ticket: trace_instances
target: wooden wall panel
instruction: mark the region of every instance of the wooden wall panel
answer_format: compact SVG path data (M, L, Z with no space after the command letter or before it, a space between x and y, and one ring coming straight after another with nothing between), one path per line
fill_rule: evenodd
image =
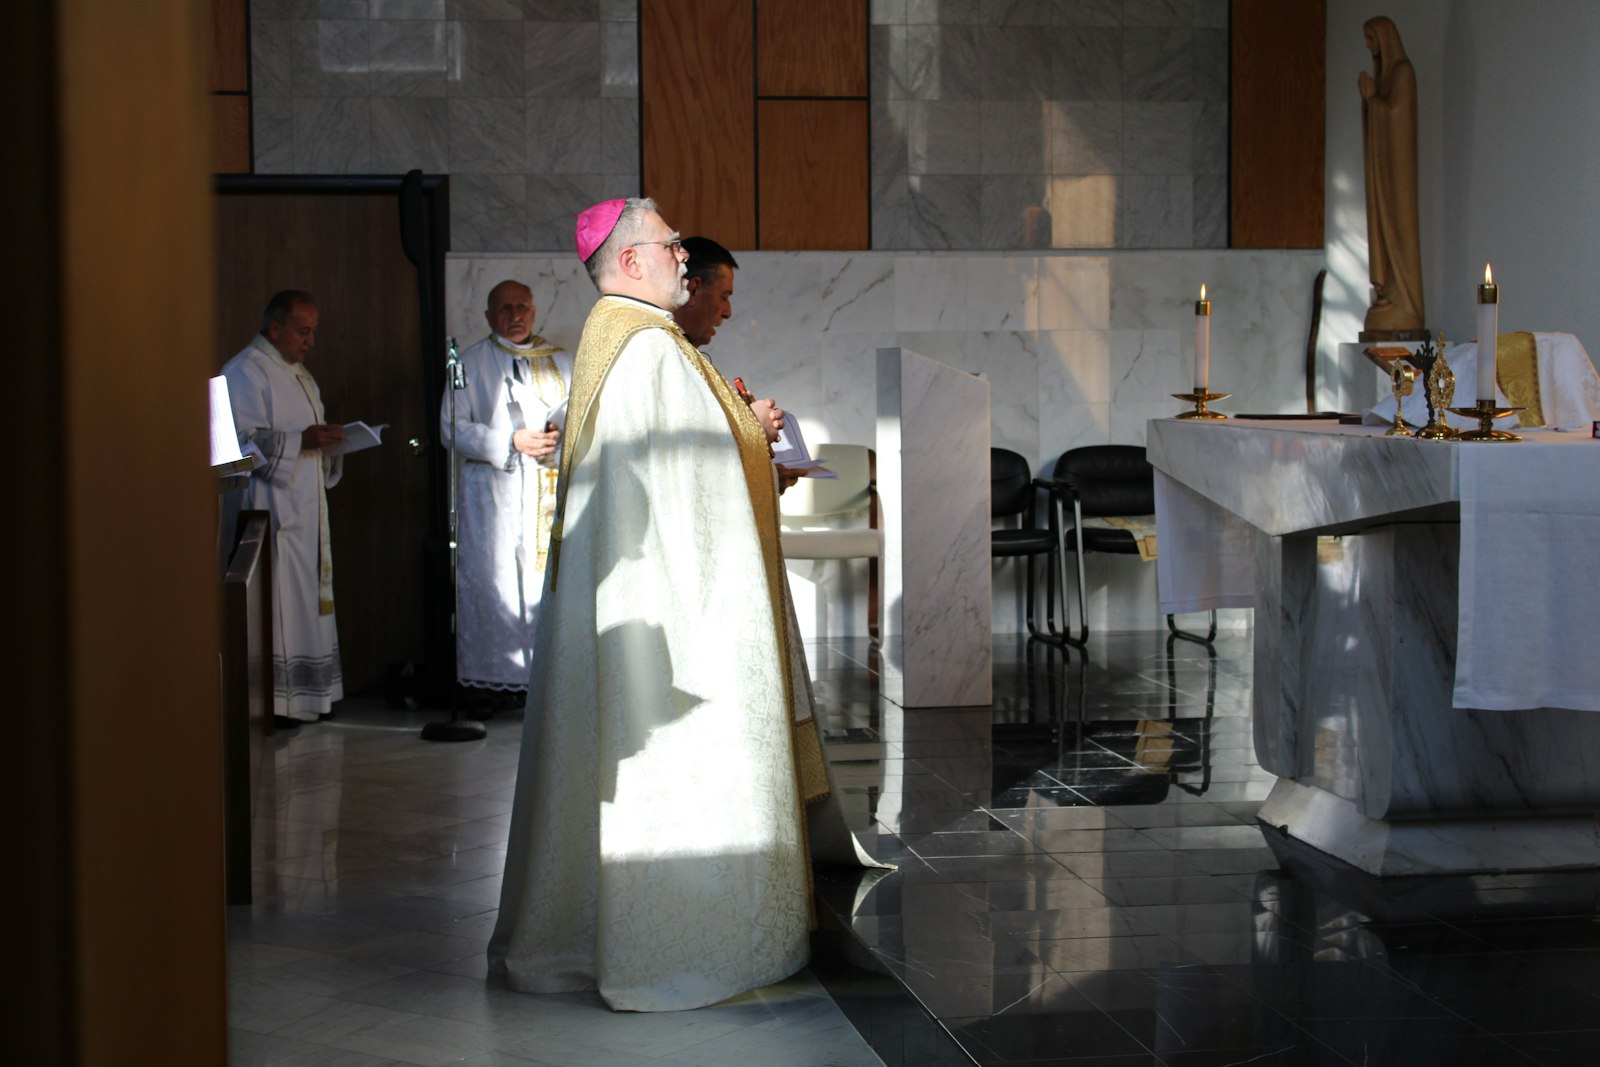
M212 110L212 146L213 168L216 173L246 174L251 172L250 97L243 95L223 95L213 94L210 98Z
M249 89L247 0L212 0L211 90L215 91L248 93Z
M792 250L846 250L870 248L868 145L868 103L864 100L764 100L760 102L761 153L760 164L760 220L762 248Z
M756 0L758 92L759 96L799 96L864 97L868 95L868 0Z
M685 234L705 234L734 249L756 248L756 147L751 0L640 0L641 129L644 153L641 180L644 193L655 198L667 222Z
M1325 64L1326 0L1233 0L1231 36L1231 246L1245 248L1321 248L1324 243Z

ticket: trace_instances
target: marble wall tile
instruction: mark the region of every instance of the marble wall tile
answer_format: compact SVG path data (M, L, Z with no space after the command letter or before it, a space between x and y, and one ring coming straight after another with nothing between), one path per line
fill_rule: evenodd
M869 23L874 26L889 24L902 24L906 23L907 0L870 0L869 13Z
M1055 42L1051 33L1040 31L1036 26L991 24L977 28L975 36L982 60L981 66L980 93L984 101L1041 100L1052 95Z
M293 93L298 97L365 96L369 94L369 22L354 20L306 20L294 22L291 30L293 47L292 76Z
M508 32L503 22L490 20L463 20L449 23L448 44L447 87L449 96L468 98L478 97L521 98L525 92L525 49L520 35Z
M909 172L909 139L910 113L915 103L909 101L874 99L869 105L871 146L870 157L871 172L875 181L881 177L889 176L902 177ZM904 188L904 181L898 184Z
M874 249L880 251L913 248L910 224L910 189L905 176L897 173L881 173L875 171L872 178L871 223L871 242Z
M1164 176L1130 175L1120 178L1117 228L1118 246L1128 248L1192 248L1194 232L1193 209L1193 180L1188 176Z
M447 18L465 20L483 20L520 21L523 17L523 7L522 0L447 0Z
M613 22L638 22L638 0L600 0L599 9L599 18L604 21Z
M1122 31L1122 99L1129 101L1180 101L1193 99L1193 31L1189 29L1158 29L1133 28Z
M1053 45L1051 99L1065 101L1113 101L1123 99L1123 74L1124 56L1122 31L1114 25L1070 26L1057 28L1049 34Z
M818 332L821 320L820 310L821 271L826 267L836 268L833 255L825 258L806 254L749 252L737 253L741 266L736 279L734 317L722 329L771 336L798 332L812 334Z
M490 99L449 99L448 104L449 144L449 166L452 173L497 174L522 174L527 172L526 129L526 102L522 100Z
M963 357L955 366L988 377L990 384L992 444L1020 453L1029 460L1030 467L1036 467L1039 436L1039 392L1040 370L1039 335L1031 330L969 333Z
M1193 99L1210 103L1226 103L1229 98L1229 35L1226 29L1197 28L1193 32Z
M1131 444L1142 446L1146 444L1147 425L1151 419L1171 418L1182 409L1181 402L1170 398L1164 401L1125 403L1114 403L1109 406L1109 436L1111 442ZM1187 391L1189 386L1181 386L1170 391L1175 392ZM1152 592L1148 595L1153 603L1154 599L1152 574Z
M1131 174L1172 175L1193 173L1195 169L1193 153L1199 105L1187 102L1159 103L1131 102L1123 105L1123 173Z
M253 168L255 173L266 174L292 173L295 169L293 103L290 97L254 96L251 105Z
M601 94L601 36L599 22L529 22L524 23L526 89L528 96L573 99L598 98Z
M316 0L314 12L315 17L322 19L365 19L370 17L370 6L368 0Z
M909 24L964 25L977 24L986 20L982 8L985 0L906 0L906 10L905 21Z
M1046 410L1055 406L1075 406L1111 403L1112 332L1107 330L1049 330L1039 332L1039 379L1041 434L1047 421ZM1050 437L1041 437L1041 445L1050 445Z
M872 445L875 439L876 423L876 349L896 345L896 335L891 331L876 333L828 332L819 341L821 403L815 414L824 420L816 433L806 426L807 443L831 441Z
M285 19L259 19L252 19L250 30L251 66L251 90L255 97L288 97L292 91L292 73L294 65L294 23Z
M1106 257L1109 265L1111 304L1110 327L1114 329L1142 329L1152 325L1164 325L1185 314L1192 316L1192 303L1207 272L1196 264L1197 257L1191 254L1165 254L1145 252L1131 252Z
M984 57L979 48L977 28L969 26L931 25L908 25L905 37L905 65L901 78L909 99L980 100Z
M497 251L524 247L526 242L526 181L521 175L453 173L451 177L450 204L451 246L454 251Z
M612 197L638 194L637 176L625 180L620 176L586 175L535 175L527 176L527 238L523 245L502 247L559 250L570 254L575 251L574 233L576 213L587 205Z
M1124 0L1121 10L1123 24L1129 26L1169 27L1193 25L1195 14L1193 0Z
M1053 23L1057 0L991 0L984 5L983 14L986 20L993 24L1005 26L1047 26Z
M908 98L906 52L907 30L904 25L874 25L869 28L869 97L875 103Z
M417 167L429 173L442 173L448 171L448 116L446 100L437 97L379 98L372 99L372 168L379 173L403 173Z
M443 21L446 17L446 0L368 0L369 18L374 19L434 20Z
M1111 405L1107 403L1079 404L1073 403L1053 404L1041 400L1039 463L1042 469L1052 469L1059 456L1067 450L1088 445L1132 442L1114 441L1111 435Z
M1013 101L986 99L979 105L981 153L981 169L983 174L1038 175L1045 173L1050 159L1050 107L1042 100Z
M1123 105L1119 102L1052 101L1047 104L1050 131L1049 135L1050 151L1048 173L1055 175L1115 174L1122 170L1123 154Z
M968 332L1028 331L1036 329L1038 320L1038 258L1028 255L985 255L968 257L966 261L968 274Z
M307 19L316 17L316 0L252 0L249 9L252 20L263 19Z
M822 275L818 313L821 331L871 332L890 329L895 319L894 259L886 257L845 253L830 263L821 264Z
M326 97L297 97L293 99L294 172L304 174L362 173L372 170L371 157L372 138L370 102L364 98Z
M602 173L603 139L592 134L600 128L602 100L598 99L554 99L530 98L523 103L526 109L526 171L545 175Z
M639 129L639 103L637 98L601 99L600 106L602 138L601 173L627 179L627 183L618 185L633 190L637 189L641 165L641 145Z
M1188 368L1192 368L1192 352L1186 343L1180 356L1179 329L1169 329L1121 330L1109 331L1112 370L1111 383L1113 404L1161 401L1187 388Z
M1194 247L1199 248L1226 248L1228 244L1229 224L1229 181L1226 175L1198 174L1193 177L1194 189Z
M372 20L369 31L370 91L375 98L386 97L425 96L443 97L446 93L446 25L442 20L428 21Z
M533 21L559 21L570 22L597 21L600 17L598 0L524 0L524 18Z
M1111 325L1110 261L1106 256L1058 256L1041 256L1037 261L1038 307L1037 328L1044 331L1107 330Z
M892 329L905 332L941 332L964 333L967 328L968 277L966 261L956 257L921 255L900 257L894 260L894 311ZM877 347L894 347L891 342Z
M1059 26L1085 26L1116 27L1121 25L1121 14L1122 0L1057 0L1053 12L1053 23Z
M901 247L957 249L971 249L979 246L980 222L981 180L976 176L956 175L911 175L908 180L908 196L906 208L907 245Z
M1053 248L1110 248L1118 245L1119 180L1113 175L1088 175L1080 177L1051 177L1049 189L1049 203L1054 235Z
M1047 205L1049 180L1044 174L1014 175L989 175L983 179L980 197L981 248L1002 250L1045 249L1052 247L1055 223Z
M608 98L623 97L637 99L639 88L638 30L636 25L623 22L602 22L601 27L601 96Z
M1226 176L1229 172L1229 117L1227 104L1200 103L1194 127L1193 159L1195 173Z
M1194 24L1199 27L1227 29L1229 25L1230 11L1230 0L1193 0L1195 13Z
M913 174L975 174L983 172L984 152L983 104L976 101L913 100L898 103L904 114L904 149L907 171Z

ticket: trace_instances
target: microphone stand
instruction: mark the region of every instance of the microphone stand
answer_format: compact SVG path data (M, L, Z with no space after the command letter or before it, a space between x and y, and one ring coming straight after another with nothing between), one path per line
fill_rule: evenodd
M448 339L448 353L446 363L446 393L451 442L451 458L448 482L449 507L448 518L450 572L453 593L450 631L454 637L458 635L460 598L458 567L459 512L458 501L461 454L455 438L457 393L466 387L465 372L458 355L455 338ZM452 678L450 720L429 722L422 727L421 739L433 741L461 741L480 740L486 737L487 729L483 722L462 717L460 685L458 679Z

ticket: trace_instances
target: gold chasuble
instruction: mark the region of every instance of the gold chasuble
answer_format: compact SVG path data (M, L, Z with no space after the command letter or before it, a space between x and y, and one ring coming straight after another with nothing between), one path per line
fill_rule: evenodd
M1541 427L1545 425L1541 401L1536 339L1532 332L1499 333L1496 346L1497 382L1511 406L1516 407L1519 425L1523 427Z
M664 311L626 298L602 297L591 313L575 358L550 554L538 623L500 911L489 950L490 966L514 990L538 993L594 989L615 1010L651 1011L692 1009L786 978L806 963L811 910L805 800L826 793L826 776L812 721L797 728L785 577L779 546L775 480L764 435L754 417Z

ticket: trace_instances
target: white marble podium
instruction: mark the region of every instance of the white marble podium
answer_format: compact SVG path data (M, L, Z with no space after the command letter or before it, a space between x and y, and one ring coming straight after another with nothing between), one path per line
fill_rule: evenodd
M902 707L954 707L992 704L990 501L990 388L987 380L901 348L878 349L877 430L877 478L884 543L882 562L883 648L880 684L882 695Z
M1512 464L1534 485L1585 445L1569 438L1508 445L1464 445L1389 438L1370 428L1234 422L1223 426L1160 419L1149 424L1148 455L1158 474L1158 507L1173 530L1171 556L1163 533L1162 600L1255 607L1253 721L1257 759L1280 779L1260 811L1259 819L1375 875L1600 866L1595 813L1600 806L1600 712L1514 705L1496 710L1458 705L1457 656L1475 612L1516 611L1521 606L1475 597L1479 567L1464 565L1463 528L1478 514L1463 491L1463 465ZM1581 654L1538 665L1493 650L1476 664L1482 674L1515 679L1519 672L1550 676L1570 673L1592 691L1594 670ZM1579 536L1600 509L1587 482L1540 528L1550 540ZM1600 591L1600 570L1570 569L1571 587L1544 591L1584 609ZM1533 643L1584 637L1551 627ZM1519 630L1546 626L1544 613L1525 615Z

